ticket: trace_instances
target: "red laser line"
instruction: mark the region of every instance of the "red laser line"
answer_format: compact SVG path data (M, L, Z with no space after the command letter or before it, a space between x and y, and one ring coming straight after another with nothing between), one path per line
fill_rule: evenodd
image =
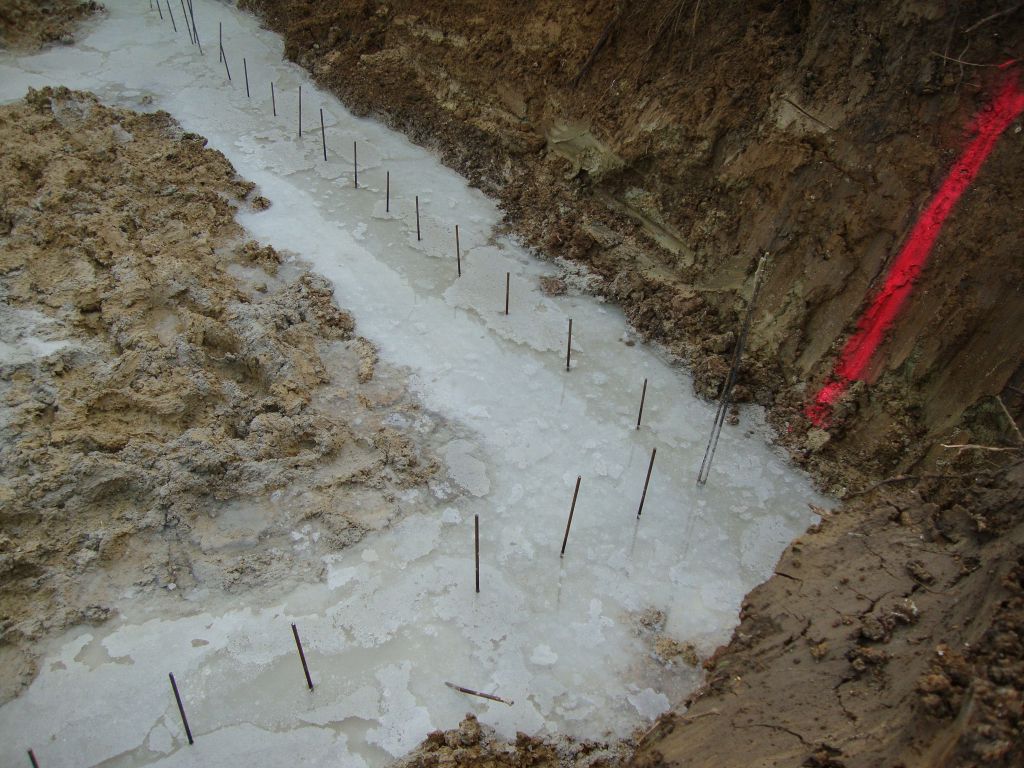
M903 247L889 269L883 286L859 319L854 334L849 338L839 356L832 373L811 404L806 407L805 414L812 423L823 428L829 425L832 407L854 381L863 379L870 362L895 318L911 293L946 219L963 193L971 184L1002 133L1024 110L1024 95L1015 72L1006 81L990 105L982 109L972 121L969 131L976 134L947 175L939 189L913 227Z

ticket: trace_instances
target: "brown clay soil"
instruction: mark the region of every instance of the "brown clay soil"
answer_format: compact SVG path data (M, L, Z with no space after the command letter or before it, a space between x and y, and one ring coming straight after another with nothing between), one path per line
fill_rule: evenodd
M103 9L102 5L94 0L3 0L0 4L0 49L33 50L52 43L73 44L76 25L83 19Z
M1022 717L1024 533L1021 518L1021 416L1024 409L1024 262L1021 258L1024 143L1021 120L1010 126L947 222L912 297L876 357L870 383L854 386L828 430L812 429L802 413L911 226L962 148L965 128L1010 71L993 65L1024 57L1024 7L1011 1L749 2L738 0L533 0L521 4L490 0L239 0L285 37L286 53L359 114L373 115L435 151L503 204L509 226L547 258L563 257L590 270L594 291L621 303L636 328L690 363L699 393L714 397L725 376L755 264L766 251L771 261L735 394L766 406L791 456L846 502L782 556L777 575L749 595L732 642L707 662L709 679L686 711L667 716L639 745L634 764L731 766L1018 765L1024 760ZM505 757L437 751L457 736L449 732L425 744L424 765L508 764ZM533 752L517 764L546 764Z
M246 239L234 212L269 205L202 137L184 132L166 113L144 114L104 107L90 94L46 88L0 111L0 389L0 702L16 694L34 675L37 642L73 624L103 622L126 595L171 612L192 594L237 595L252 589L272 590L321 572L323 556L395 521L403 511L396 492L428 482L440 467L424 441L446 427L409 397L403 375L379 363L373 345L354 334L353 318L334 304L332 286L291 258ZM416 413L417 433L405 434L383 424L395 412Z

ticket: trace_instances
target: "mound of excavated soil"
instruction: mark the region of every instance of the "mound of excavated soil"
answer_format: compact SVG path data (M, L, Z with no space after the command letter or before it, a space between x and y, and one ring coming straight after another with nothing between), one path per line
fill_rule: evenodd
M102 6L94 0L5 0L0 5L0 48L31 50L53 42L68 44L73 42L73 35L76 24L93 13L102 10Z
M10 697L33 675L32 643L71 624L106 620L112 601L133 595L172 602L195 588L223 594L319 574L322 554L356 542L366 531L387 525L401 512L393 491L427 482L439 465L420 444L382 423L387 414L416 410L398 373L379 366L372 344L354 335L353 318L334 304L332 286L272 249L247 240L233 216L239 207L268 205L200 136L183 132L166 113L141 114L104 107L88 94L45 88L0 112L0 434L0 701ZM424 440L437 421L422 413L416 425Z

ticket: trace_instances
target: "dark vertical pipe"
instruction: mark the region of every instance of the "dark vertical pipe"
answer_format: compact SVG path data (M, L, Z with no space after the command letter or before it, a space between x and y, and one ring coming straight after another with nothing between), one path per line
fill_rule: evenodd
M27 750L31 765L35 768L39 768L39 765L32 749Z
M357 150L357 143L355 140L353 143L353 153L354 175L354 184L355 188L358 188L358 173Z
M182 11L186 26L187 32L189 37L190 43L194 45L194 41L189 20L188 13L186 9L184 0L180 0L181 4Z
M325 127L324 122L323 111L320 107L320 118L322 134L323 156L325 162L327 161L326 138Z
M480 593L480 553L479 530L479 515L475 513L474 517L475 559L476 593Z
M162 14L162 11L159 4L159 0L157 0L156 6L161 20L165 19L164 18Z
M755 272L753 289L741 330L735 344L733 358L728 375L722 386L718 408L710 437L697 478L697 484L701 486L706 484L721 432L731 400L731 394L737 378L745 343L757 304L764 270L768 257L766 252L761 258Z
M645 500L651 476L656 454L656 447L652 449L652 452L649 465L647 472L642 495L637 514L637 519L639 519L641 515Z
M298 135L301 139L302 133L302 104L301 102L302 88L300 84L298 87Z
M169 15L172 22L172 26L175 33L177 32L176 24L173 15L169 0L165 0L166 5L168 9Z
M505 315L508 316L509 314L509 305L510 283L510 272L506 272L506 280L505 303Z
M416 223L417 237L417 241L421 241L420 218L418 195L415 198Z
M561 549L560 557L564 556L564 554L570 530L581 481L581 476L578 476L576 482L572 501L564 537Z
M640 427L644 406L646 392L648 381L646 377L643 384L642 394L636 426L637 431Z
M222 26L222 22L218 22L219 32L219 61L223 59L223 43Z
M194 741L180 695L176 683L173 673L169 673L170 681L179 712L185 729L189 745L194 744Z
M455 224L455 234L456 246L457 264L458 276L462 277L461 276L461 254L459 240L459 226Z
M292 623L291 626L294 638L303 669L308 688L310 691L314 691L314 685L311 678L296 624Z
M570 371L571 350L572 328L573 322L570 317L568 324L568 339L567 343L566 366L566 370Z
M243 67L247 98L250 98L250 90L248 78L247 73L247 64L246 59L247 58L243 57Z
M390 212L390 175L389 170L386 174L386 212Z
M199 47L200 54L203 55L202 48L197 26L195 21L193 3L192 5L192 0L188 0L189 13L192 21L192 29L196 45Z
M273 116L277 117L276 116L276 100L274 83L272 81L270 84L271 89L272 103L272 108Z

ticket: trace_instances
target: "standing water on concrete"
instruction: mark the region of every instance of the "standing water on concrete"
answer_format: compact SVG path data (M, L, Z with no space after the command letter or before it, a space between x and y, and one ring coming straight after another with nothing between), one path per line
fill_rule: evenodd
M179 17L177 35L144 1L106 0L107 11L74 46L0 60L0 100L20 100L30 86L60 85L92 91L109 104L171 113L185 129L203 135L274 203L267 212L239 214L251 236L308 262L335 284L337 299L389 363L405 368L424 407L459 425L464 437L436 447L449 467L445 480L401 498L402 522L324 560L323 569L279 598L252 592L229 599L199 586L180 595L187 610L168 615L124 596L117 619L100 628L79 629L52 643L32 687L0 710L0 764L20 765L29 746L46 755L46 765L132 766L379 765L412 749L433 729L454 727L468 710L507 735L522 732L598 738L626 736L684 698L699 683L699 673L682 664L665 671L640 625L665 619L664 636L708 652L729 638L743 594L770 574L781 549L815 519L807 504L824 502L769 444L755 409L724 431L709 484L699 489L695 482L714 408L693 398L689 376L645 344L635 344L621 312L588 295L544 296L537 283L555 270L494 231L501 216L493 203L426 151L372 121L356 119L283 58L281 40L226 4L193 0L204 56L190 43ZM188 747L166 677L176 675L197 742ZM307 691L288 623L300 626L316 689ZM474 594L473 515L481 519L482 592ZM582 481L565 557L558 556L577 475ZM501 696L514 705L467 697L444 686L445 680ZM642 518L635 517L652 448L659 449ZM217 22L221 22L232 82L217 57ZM643 379L649 379L642 429L634 429ZM572 371L564 370L568 318L573 318ZM463 277L457 277L454 225L459 224ZM322 157L319 109L324 108L328 159ZM419 195L423 240L417 240L413 195ZM511 312L504 315L505 273L511 272ZM353 142L358 141L359 187L353 184ZM298 136L298 87L302 85L304 126ZM386 171L391 178L391 211L385 212ZM271 112L270 80L274 80L278 117ZM253 96L245 96L243 55Z

